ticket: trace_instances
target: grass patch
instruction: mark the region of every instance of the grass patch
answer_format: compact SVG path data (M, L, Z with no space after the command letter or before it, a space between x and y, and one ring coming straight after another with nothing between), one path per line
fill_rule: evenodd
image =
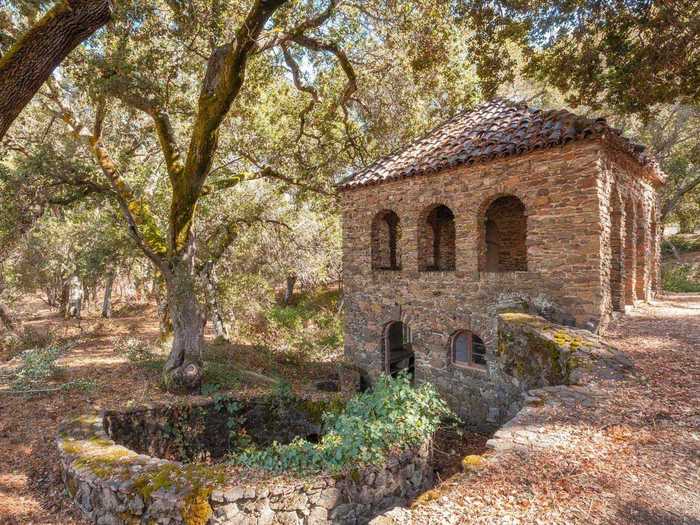
M665 291L685 293L693 293L700 292L700 265L694 264L682 264L678 265L667 265L662 268L662 286Z
M700 234L675 234L666 239L663 240L661 246L662 254L667 255L672 255L671 242L679 252L687 252L700 251Z
M294 353L300 353L299 359L303 360L315 354L321 355L330 351L338 351L343 346L343 338L342 321L338 311L340 292L335 289L329 290L325 289L299 296L295 304L291 305L274 305L266 313L268 328L264 335L271 345L278 347L288 352L290 358L294 360Z

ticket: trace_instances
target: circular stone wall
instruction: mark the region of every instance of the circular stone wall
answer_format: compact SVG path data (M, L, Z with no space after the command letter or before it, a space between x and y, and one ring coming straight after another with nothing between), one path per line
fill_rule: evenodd
M120 434L117 439L133 438L134 445L142 452L168 442L162 439L144 439L143 435L162 436L160 432L171 427L162 417L148 428L148 416L168 413L169 408L163 405L121 412L96 413L65 421L60 427L58 445L63 478L69 494L87 517L99 525L128 524L277 524L367 523L372 517L391 507L402 504L433 485L434 478L431 462L431 443L390 454L382 464L348 469L341 474L281 475L225 464L183 463L140 453L115 442L110 435ZM215 401L209 400L188 405L184 413L207 411ZM306 419L307 429L312 434L314 422Z

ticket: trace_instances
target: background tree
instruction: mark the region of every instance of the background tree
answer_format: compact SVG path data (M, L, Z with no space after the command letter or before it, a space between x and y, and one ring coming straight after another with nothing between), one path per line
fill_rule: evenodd
M597 109L606 106L621 114L650 112L656 104L700 104L700 56L697 51L700 40L700 4L693 0L682 0L670 2L643 0L602 2L595 0L525 0L459 0L457 7L470 34L469 49L477 65L477 72L487 96L491 96L499 85L513 80L518 71L559 89L573 108L582 105ZM509 48L510 43L521 50L524 61L519 64Z
M125 6L110 32L82 52L84 60L66 64L62 84L47 95L76 141L88 146L112 189L133 239L163 276L174 333L172 350L165 368L166 383L174 389L196 389L201 377L201 347L206 310L199 294L198 253L210 250L199 242L199 215L210 195L256 178L272 179L300 191L327 192L339 165L361 165L367 158L368 144L361 138L363 129L374 122L359 96L359 69L372 69L390 62L396 51L367 36L378 26L386 35L393 31L416 34L408 19L447 20L448 10L439 3L399 3L397 16L386 19L373 14L386 7L382 1L371 5L331 0L326 3L311 1L294 4L278 1L256 1L248 8L226 6L134 3ZM151 133L148 145L157 140L165 173L164 191L169 201L163 214L161 204L145 200L139 188L133 186L128 170L108 137L114 119L135 113L141 114L132 121ZM448 48L436 47L444 52L423 54L415 62L417 79L430 60L447 62ZM287 127L261 121L282 109ZM70 111L80 99L88 111ZM432 45L432 39L421 32L423 46ZM207 236L208 242L218 245L223 239ZM272 91L286 82L286 92ZM229 113L235 99L235 111Z

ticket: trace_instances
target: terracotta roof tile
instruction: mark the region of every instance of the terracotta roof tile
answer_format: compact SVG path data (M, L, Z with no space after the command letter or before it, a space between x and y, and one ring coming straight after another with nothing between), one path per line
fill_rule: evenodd
M342 181L339 185L341 190L434 172L459 165L487 162L498 158L526 153L533 150L548 148L587 138L604 137L611 140L634 157L642 166L650 166L663 178L653 158L644 153L644 146L638 145L623 137L620 130L610 127L603 118L591 119L563 110L543 110L531 108L524 104L505 99L495 99L478 106L473 110L460 113L407 146L379 160Z

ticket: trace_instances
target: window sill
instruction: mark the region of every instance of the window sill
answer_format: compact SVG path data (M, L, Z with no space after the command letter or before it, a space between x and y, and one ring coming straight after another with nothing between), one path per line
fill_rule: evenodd
M464 363L452 362L452 365L456 368L464 370L469 370L484 373L484 375L487 371L486 365L470 364Z

